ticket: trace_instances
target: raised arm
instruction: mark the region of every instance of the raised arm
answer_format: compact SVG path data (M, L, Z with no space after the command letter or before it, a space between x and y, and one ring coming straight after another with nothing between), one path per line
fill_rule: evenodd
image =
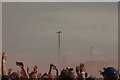
M22 69L23 73L22 77L25 78L29 78L29 73L28 75L26 68L25 70L25 66L23 62L17 62L20 64L18 66Z
M56 77L58 80L59 75L57 67L53 64L50 64L50 67L48 75L52 74L51 73L52 69L56 70Z
M50 68L48 74L51 74L53 64L50 64Z
M1 66L2 76L7 75L8 75L7 69L6 66L6 61L7 55L4 51L2 55L2 59Z
M78 77L80 75L79 72L79 67L76 67L76 72Z
M58 70L56 66L54 65L53 64L53 69L57 70L56 71L56 76L58 79L59 75Z
M10 75L12 73L12 69L9 69L8 71L8 75Z
M29 75L29 67L27 67L27 72Z

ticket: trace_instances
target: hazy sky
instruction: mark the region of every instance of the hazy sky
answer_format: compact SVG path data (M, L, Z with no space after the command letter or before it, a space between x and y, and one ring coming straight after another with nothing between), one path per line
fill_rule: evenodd
M3 2L119 2L119 0L0 0Z
M2 52L2 3L0 1L0 40L1 38L0 43L0 52Z
M49 63L53 63L57 64L57 59L58 55L57 48L57 41L58 37L57 36L56 31L60 30L62 31L61 38L61 55L64 66L75 66L80 64L78 63L89 61L90 59L90 47L92 44L93 48L93 60L96 61L105 61L105 52L107 55L107 61L112 63L114 62L113 66L117 65L118 53L118 8L117 3L109 3L111 2L103 3L84 3L80 2L76 3L64 3L66 2L60 3L55 2L53 3L44 3L40 2L38 3L3 3L2 9L3 19L2 17L3 25L2 23L3 29L3 51L7 51L9 53L8 56L8 67L12 69L16 61L24 61L31 69L33 65L37 65L41 68L40 69L41 72L48 71Z
M0 43L0 51L2 54L2 3L0 1L0 31L1 35L0 33L0 40L1 38ZM0 59L1 59L1 58L0 57Z

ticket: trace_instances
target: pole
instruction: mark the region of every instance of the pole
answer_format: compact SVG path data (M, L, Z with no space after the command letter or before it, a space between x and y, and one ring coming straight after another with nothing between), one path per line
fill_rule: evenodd
M107 64L107 52L105 50L105 64Z
M60 68L61 64L60 65L61 62L61 58L60 60L61 56L61 50L60 52L61 47L60 43L61 33L63 32L59 31L55 33L59 34L58 35L58 63Z
M90 46L90 60L92 63L92 48L94 47Z
M60 33L58 33L58 54L60 58Z

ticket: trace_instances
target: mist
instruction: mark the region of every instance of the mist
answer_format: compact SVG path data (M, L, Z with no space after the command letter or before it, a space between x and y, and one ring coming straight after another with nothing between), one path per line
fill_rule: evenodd
M95 77L100 77L99 73L99 69L102 69L102 67L107 66L113 66L117 68L118 62L118 18L118 9L117 4L116 2L108 3L110 2L105 3L103 2L99 3L95 2L91 3L87 2L86 3L80 2L76 3L68 2L67 3L63 2L57 3L59 2L54 2L48 3L50 2L29 3L25 3L21 2L17 3L11 3L3 2L2 7L2 15L3 13L2 20L2 37L3 51L9 52L8 53L8 58L7 67L10 68L14 68L12 69L17 70L19 69L15 64L16 61L24 61L27 67L28 65L32 71L32 69L33 65L37 65L40 73L48 72L50 63L53 63L59 67L58 58L58 36L56 32L60 30L61 32L62 30L61 37L61 54L60 58L61 62L61 67L63 68L69 66L74 67L79 66L80 63L85 63L87 68L87 71L92 75L97 76ZM92 58L93 62L90 61L90 46L92 46ZM91 70L95 68L95 71ZM107 55L105 58L105 54Z

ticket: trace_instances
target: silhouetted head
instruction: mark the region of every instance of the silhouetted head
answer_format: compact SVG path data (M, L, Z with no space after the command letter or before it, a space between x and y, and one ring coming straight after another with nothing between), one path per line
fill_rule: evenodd
M100 73L103 75L104 79L105 80L117 80L118 78L118 72L115 68L111 67L107 67L107 68L103 70L105 71Z

